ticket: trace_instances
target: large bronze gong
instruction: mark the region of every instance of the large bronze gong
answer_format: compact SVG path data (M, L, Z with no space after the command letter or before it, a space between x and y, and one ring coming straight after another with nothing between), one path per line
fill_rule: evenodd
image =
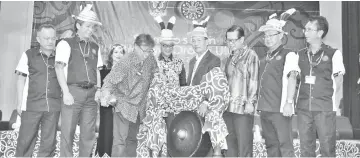
M205 157L208 153L212 146L209 134L208 133L202 134L202 128L204 123L204 119L195 112L187 111L183 111L178 114L174 119L171 124L167 136L167 140L168 152L169 156L174 157Z

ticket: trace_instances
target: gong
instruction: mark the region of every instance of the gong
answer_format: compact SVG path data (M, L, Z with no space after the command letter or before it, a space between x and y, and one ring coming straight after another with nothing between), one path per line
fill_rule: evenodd
M189 111L183 111L176 115L171 124L167 134L167 142L168 152L169 156L174 157L205 157L212 148L210 137L208 133L202 134L202 129L204 122L204 118L198 115L197 113Z

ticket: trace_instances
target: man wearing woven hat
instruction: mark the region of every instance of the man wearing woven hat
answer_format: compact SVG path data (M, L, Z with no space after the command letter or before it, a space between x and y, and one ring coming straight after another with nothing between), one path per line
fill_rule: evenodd
M320 146L320 155L326 157L336 157L336 115L337 107L335 104L335 92L340 85L338 83L340 76L345 74L345 71L342 54L339 50L323 43L323 39L327 34L329 27L328 23L325 17L319 16L314 17L310 17L309 21L305 26L304 33L307 43L307 47L299 51L299 66L301 70L301 81L299 93L299 100L297 106L298 123L300 140L301 156L308 157L315 157L316 141L316 134L318 135Z
M265 143L267 150L267 157L294 157L294 153L292 133L292 116L294 113L294 99L296 88L296 78L300 70L297 64L298 59L298 55L290 50L285 48L282 43L282 39L285 33L282 29L285 24L288 17L295 12L295 9L291 9L281 14L280 20L276 19L276 14L269 17L271 18L266 23L266 24L260 27L259 31L264 32L264 42L268 50L266 53L266 57L260 60L260 81L258 105L257 109L260 114L263 137L265 138Z
M88 4L80 13L79 16L75 16L75 28L76 36L71 38L67 38L59 42L56 49L56 72L61 89L63 93L63 104L61 110L61 132L60 155L62 157L73 157L73 143L76 126L79 122L80 128L79 157L89 157L95 141L95 129L98 105L94 97L99 95L100 83L100 75L99 70L103 65L99 46L96 43L89 41L91 36L94 31L96 25L101 25L95 13L91 9L92 5Z

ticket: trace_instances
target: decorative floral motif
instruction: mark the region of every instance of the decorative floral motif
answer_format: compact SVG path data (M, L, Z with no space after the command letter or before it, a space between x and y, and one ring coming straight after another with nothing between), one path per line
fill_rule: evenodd
M204 16L205 10L205 6L202 1L185 1L181 3L180 7L180 11L183 16L184 17L189 20L197 20Z
M14 157L17 144L18 132L14 131L0 131L0 158L9 158ZM360 153L359 149L360 145L360 141L354 140L338 140L336 144L336 158L349 157L360 157ZM253 148L253 157L267 157L266 148L265 144L263 139L262 141L254 141ZM295 152L295 157L300 157L300 143L299 139L294 139L294 143L293 141ZM60 151L60 132L57 132L56 140L57 140L56 148L54 157L59 157ZM78 157L78 146L79 136L76 132L74 142L75 147L73 149L74 157ZM320 147L319 141L316 141L316 153L317 157L321 156L319 151ZM140 152L144 154L143 157L150 157L148 153L146 156L147 149L142 148ZM95 156L96 144L95 142L92 154L94 158L100 156L96 155ZM162 155L166 155L166 145L165 144L162 148L163 151L165 151ZM138 134L138 141L145 138ZM38 147L39 143L40 132L38 136L38 140L36 143ZM104 155L103 157L108 158L108 155ZM139 131L139 133L144 133L144 131ZM36 158L36 153L32 156ZM148 128L139 128L144 130ZM35 149L35 152L38 150L39 149Z
M166 10L168 2L166 1L148 1L149 5L150 15L152 15L154 17L158 16L162 16L166 15Z
M182 70L183 63L181 59L175 57L174 56L172 61L157 60L159 71L160 72L164 74L159 77L166 77L162 79L161 80L167 83L168 84L175 84L172 86L180 86L179 76Z
M0 134L0 158L7 158L14 157L15 155L16 148L17 144L18 132L16 131L1 131ZM80 136L79 138L79 133L76 133L74 138L73 149L74 157L78 157L79 153L79 142ZM60 156L60 131L58 131L56 137L56 138L57 144L56 142L55 156L56 158ZM37 157L37 155L40 145L40 141L41 131L39 131L38 134L37 139L32 157ZM92 155L95 155L96 146L96 142L93 148ZM97 138L97 133L96 136Z

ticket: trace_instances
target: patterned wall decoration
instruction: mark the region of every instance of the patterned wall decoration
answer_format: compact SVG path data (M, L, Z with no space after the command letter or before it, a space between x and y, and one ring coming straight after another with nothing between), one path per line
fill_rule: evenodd
M130 51L133 44L134 38L137 34L144 33L148 33L154 36L156 41L160 35L159 25L154 20L154 16L162 16L164 20L168 19L172 16L176 16L177 20L173 30L175 35L178 39L173 53L185 61L185 65L195 55L189 41L188 32L192 31L192 21L204 19L206 16L211 15L208 25L208 30L210 45L209 49L221 58L228 56L228 50L224 45L224 36L227 28L234 24L242 25L245 29L246 38L245 42L252 47L258 53L260 57L264 55L263 35L256 30L267 21L269 15L273 13L281 13L286 10L294 7L300 11L291 17L284 28L289 34L284 40L285 46L296 50L305 47L304 36L302 30L309 16L319 14L319 1L281 1L277 2L255 1L158 1L93 1L82 2L76 1L35 1L32 46L33 47L37 46L35 30L43 23L50 23L55 25L59 36L65 31L74 27L74 20L71 15L80 13L80 5L87 3L94 3L93 10L98 13L103 26L98 28L93 38L102 48L103 55L106 55L110 46L115 43L119 43L127 45ZM157 52L160 49L156 48Z

